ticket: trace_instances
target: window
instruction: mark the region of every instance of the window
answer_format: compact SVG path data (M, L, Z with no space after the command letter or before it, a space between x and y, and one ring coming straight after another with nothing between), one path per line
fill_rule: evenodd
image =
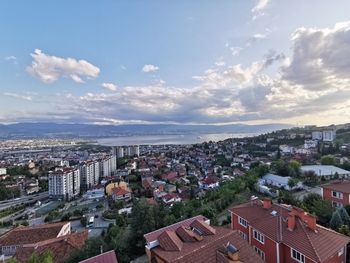
M305 256L299 252L293 249L291 249L291 257L295 260L301 263L305 263Z
M240 217L239 218L239 224L245 227L247 227L248 223L246 220Z
M338 251L338 257L339 257L344 254L344 246L342 249Z
M340 208L343 207L343 204L333 201L332 202L332 206L336 208Z
M332 196L339 199L343 199L343 194L340 192L332 191Z
M254 246L254 249L257 254L264 260L265 260L265 253L260 249Z
M253 234L254 238L260 242L260 243L264 244L264 235L263 235L259 232L255 230L253 230Z
M247 235L243 232L239 230L239 232L238 230L239 234L243 239L247 240Z

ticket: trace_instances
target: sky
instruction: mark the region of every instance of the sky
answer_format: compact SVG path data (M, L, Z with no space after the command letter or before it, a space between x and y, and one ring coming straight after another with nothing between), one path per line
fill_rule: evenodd
M328 125L350 122L350 0L284 0L176 0L110 0L97 1L87 0L33 1L1 0L0 7L0 123L31 122L81 123L102 124L220 124L243 123L249 124L284 123L295 125Z

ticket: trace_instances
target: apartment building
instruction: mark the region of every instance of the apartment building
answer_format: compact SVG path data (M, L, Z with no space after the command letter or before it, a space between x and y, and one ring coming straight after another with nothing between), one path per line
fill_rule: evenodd
M78 168L63 168L49 173L49 198L55 199L70 200L79 195L80 191L80 172Z
M331 202L333 207L337 207L337 208L345 206L350 204L350 181L341 181L333 183L330 184L322 185L322 189L321 194L323 198L323 199L328 200Z
M99 183L100 173L100 166L98 162L96 161L88 161L86 162L85 162L79 167L81 180L80 179L81 188L85 190L90 189L94 186L95 186Z
M321 226L316 223L316 218L299 208L280 204L274 204L268 199L260 200L253 197L250 202L239 205L229 210L231 214L231 222L232 229L237 230L242 237L251 245L256 253L265 261L269 263L279 263L290 262L307 263L311 262L324 263L337 263L346 262L346 248L350 238L334 231Z

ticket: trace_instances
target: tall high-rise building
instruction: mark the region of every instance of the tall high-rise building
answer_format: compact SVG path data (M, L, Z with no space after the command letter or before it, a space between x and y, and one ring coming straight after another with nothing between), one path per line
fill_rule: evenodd
M54 199L71 200L80 193L80 173L79 169L75 168L64 168L62 169L58 169L55 171L49 173L49 196Z
M100 166L98 162L96 161L88 161L86 162L85 162L79 167L81 180L80 182L82 190L83 189L89 189L99 183L100 171Z

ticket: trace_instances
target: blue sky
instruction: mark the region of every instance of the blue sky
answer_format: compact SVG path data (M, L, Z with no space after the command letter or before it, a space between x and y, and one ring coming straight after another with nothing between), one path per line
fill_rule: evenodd
M350 51L350 1L331 1L301 0L279 1L275 0L177 1L156 0L150 1L25 1L5 0L0 2L0 123L39 121L110 124L131 123L255 123L326 124L347 122L350 116L350 63L348 59Z

